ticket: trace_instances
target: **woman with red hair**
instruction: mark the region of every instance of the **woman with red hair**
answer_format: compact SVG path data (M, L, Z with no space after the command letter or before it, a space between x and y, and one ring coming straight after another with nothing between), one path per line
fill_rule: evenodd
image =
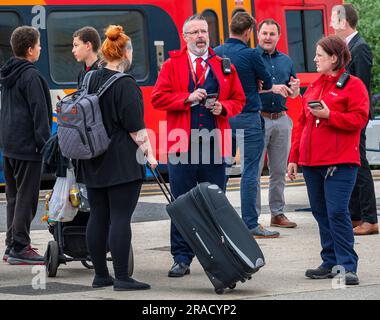
M128 261L131 238L131 218L138 200L142 183L145 176L145 171L142 161L138 161L138 155L145 155L153 167L157 166L145 129L143 103L141 91L132 77L124 77L117 80L100 98L100 104L104 125L111 140L109 147L105 153L95 158L80 162L80 177L87 187L91 211L86 233L89 252L95 269L95 276L92 286L96 288L113 285L115 291L149 289L150 285L134 280L128 276ZM95 71L91 76L89 87L89 93L96 93L101 86L115 74L128 70L132 62L132 56L133 52L131 40L124 32L122 26L110 25L105 32L106 38L102 44L101 51L105 65L103 69ZM107 242L112 255L115 278L110 277L106 262Z

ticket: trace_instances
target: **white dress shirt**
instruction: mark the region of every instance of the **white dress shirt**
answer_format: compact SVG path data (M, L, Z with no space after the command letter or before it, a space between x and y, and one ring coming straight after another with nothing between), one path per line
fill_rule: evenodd
M347 45L349 44L352 39L356 36L357 33L358 35L358 31L357 31L353 33L347 37L346 38L345 40Z

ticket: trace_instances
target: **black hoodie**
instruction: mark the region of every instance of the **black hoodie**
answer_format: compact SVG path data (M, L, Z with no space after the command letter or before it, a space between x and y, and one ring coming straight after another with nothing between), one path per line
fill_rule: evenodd
M14 159L30 161L41 161L42 157L40 153L44 145L50 136L51 123L52 119L52 106L48 84L34 65L30 62L26 60L13 57L4 64L0 71L1 104L0 105L0 148L4 156Z

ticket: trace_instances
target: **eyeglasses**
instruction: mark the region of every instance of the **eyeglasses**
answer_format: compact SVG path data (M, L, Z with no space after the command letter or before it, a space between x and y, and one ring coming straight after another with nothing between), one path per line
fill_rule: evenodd
M204 35L208 34L208 31L203 29L199 29L201 30L197 30L186 32L184 33L192 36L199 34L202 35Z

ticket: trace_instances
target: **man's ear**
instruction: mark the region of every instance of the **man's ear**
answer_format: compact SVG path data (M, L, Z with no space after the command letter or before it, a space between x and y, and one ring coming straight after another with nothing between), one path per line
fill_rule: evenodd
M93 48L91 42L89 42L89 41L85 43L86 47L87 50L92 51L93 51Z
M250 36L251 29L247 29L245 32L245 37L249 38Z
M26 58L31 57L29 56L33 56L32 55L33 51L32 53L33 49L32 47L29 47L26 52Z
M186 43L187 43L187 39L185 34L183 32L182 37L185 42Z
M347 21L345 19L341 18L339 20L339 29L342 30L346 30L348 26L349 26Z

